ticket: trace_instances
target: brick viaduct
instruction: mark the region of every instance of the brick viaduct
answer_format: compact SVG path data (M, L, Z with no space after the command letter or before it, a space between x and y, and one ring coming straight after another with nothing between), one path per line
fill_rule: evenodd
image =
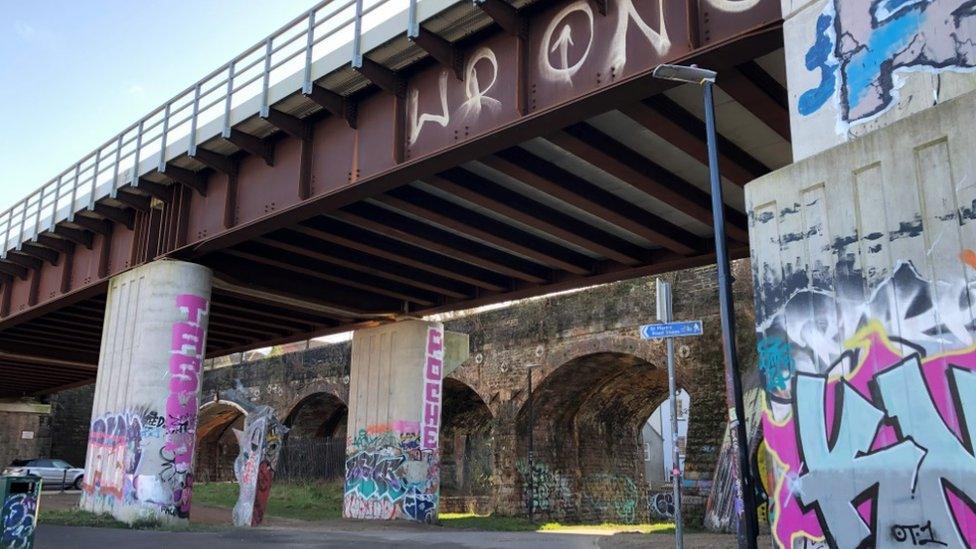
M441 437L444 511L462 508L506 514L526 514L528 474L535 484L535 510L541 517L556 519L635 521L644 518L651 491L644 479L639 430L656 407L666 399L667 385L664 344L640 339L635 327L652 320L655 308L654 279L644 278L521 302L513 306L446 317L446 328L471 335L471 357L446 379ZM230 426L241 426L241 412L226 396L239 382L249 400L272 406L292 427L290 438L344 437L351 344L345 342L207 371L198 432L198 478L233 479L231 464L238 451ZM686 467L690 519L701 521L726 423L720 340L713 338L684 340L676 347L679 384L692 396ZM707 333L719 333L714 268L699 268L669 274L675 285L675 318L702 318ZM61 393L53 399L52 452L66 457L83 450L91 388ZM753 365L752 297L747 260L735 265L740 352L744 371ZM527 370L533 369L535 465L531 473L527 465L528 412Z

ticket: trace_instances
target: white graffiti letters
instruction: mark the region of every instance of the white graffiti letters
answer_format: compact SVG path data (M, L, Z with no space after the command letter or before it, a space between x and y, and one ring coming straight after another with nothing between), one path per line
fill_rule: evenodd
M440 74L438 84L441 110L442 114L423 113L418 115L419 107L419 91L415 88L411 90L409 105L408 118L410 126L409 130L409 141L410 145L415 144L424 125L428 122L432 122L446 128L450 121L450 115L448 110L447 85L448 73L444 71Z
M654 30L641 18L633 4L633 0L619 0L618 15L615 33L611 45L609 65L619 70L623 69L627 61L627 50L626 43L627 31L632 20L648 40L658 55L664 55L670 50L671 44L665 23L664 0L658 0L658 9L659 15L658 30Z
M554 17L544 33L539 54L541 74L551 80L570 83L572 77L580 68L588 56L593 43L594 25L594 13L587 0L580 0L567 6ZM575 62L570 65L569 56L569 46L574 45L573 30L568 20L571 14L578 13L585 14L588 26L587 43L585 50ZM550 55L558 51L560 62L559 66L554 66L550 59ZM557 38L553 40L554 34L557 28L561 29Z
M481 47L467 59L464 71L465 79L465 101L459 108L457 112L462 120L466 120L470 116L478 117L481 113L482 108L487 109L490 113L495 114L501 109L501 102L496 99L487 96L488 91L495 85L498 75L498 62L494 51L486 47ZM491 72L491 78L483 88L478 78L477 69L478 63L483 60L488 62Z

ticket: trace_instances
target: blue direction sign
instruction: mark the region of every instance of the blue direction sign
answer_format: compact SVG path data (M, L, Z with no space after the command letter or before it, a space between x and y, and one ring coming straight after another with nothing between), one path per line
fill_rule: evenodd
M693 321L675 322L651 324L644 325L640 327L640 334L643 339L658 339L670 337L680 337L699 336L703 334L702 320L695 320Z

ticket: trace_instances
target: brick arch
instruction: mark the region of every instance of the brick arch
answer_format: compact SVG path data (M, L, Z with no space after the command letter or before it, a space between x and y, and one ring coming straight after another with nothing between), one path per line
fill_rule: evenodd
M492 488L494 419L494 413L475 388L455 377L444 378L442 390L443 396L440 433L441 463L441 512L465 511L481 508L485 505Z
M535 443L533 468L529 468L527 442L530 424L526 397L516 413L516 442L521 493L526 507L532 496L541 515L556 519L638 521L645 517L647 489L639 440L641 427L667 396L667 376L663 343L640 340L633 336L615 334L555 346L544 353L540 364L534 372L532 431ZM529 492L530 478L539 489Z
M214 399L203 404L199 409L196 436L196 462L195 475L197 479L204 481L222 481L234 479L233 464L239 452L239 448L234 429L242 430L247 413L246 407L232 399Z
M300 438L308 439L313 438L319 439L326 438L345 438L346 434L345 429L348 417L348 407L345 392L337 390L333 383L325 382L316 382L305 388L299 397L289 406L288 411L283 417L282 421L289 429L288 435L289 440Z
M348 407L348 394L349 390L348 385L319 379L302 386L301 391L294 396L286 405L277 411L279 418L286 418L290 416L302 402L311 396L320 393L324 393L332 395Z

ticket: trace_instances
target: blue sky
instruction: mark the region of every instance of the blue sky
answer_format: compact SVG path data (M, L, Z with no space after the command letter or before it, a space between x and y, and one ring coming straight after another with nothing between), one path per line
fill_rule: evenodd
M315 4L317 0L44 0L34 1L0 0L0 129L0 212L19 200L146 113Z

